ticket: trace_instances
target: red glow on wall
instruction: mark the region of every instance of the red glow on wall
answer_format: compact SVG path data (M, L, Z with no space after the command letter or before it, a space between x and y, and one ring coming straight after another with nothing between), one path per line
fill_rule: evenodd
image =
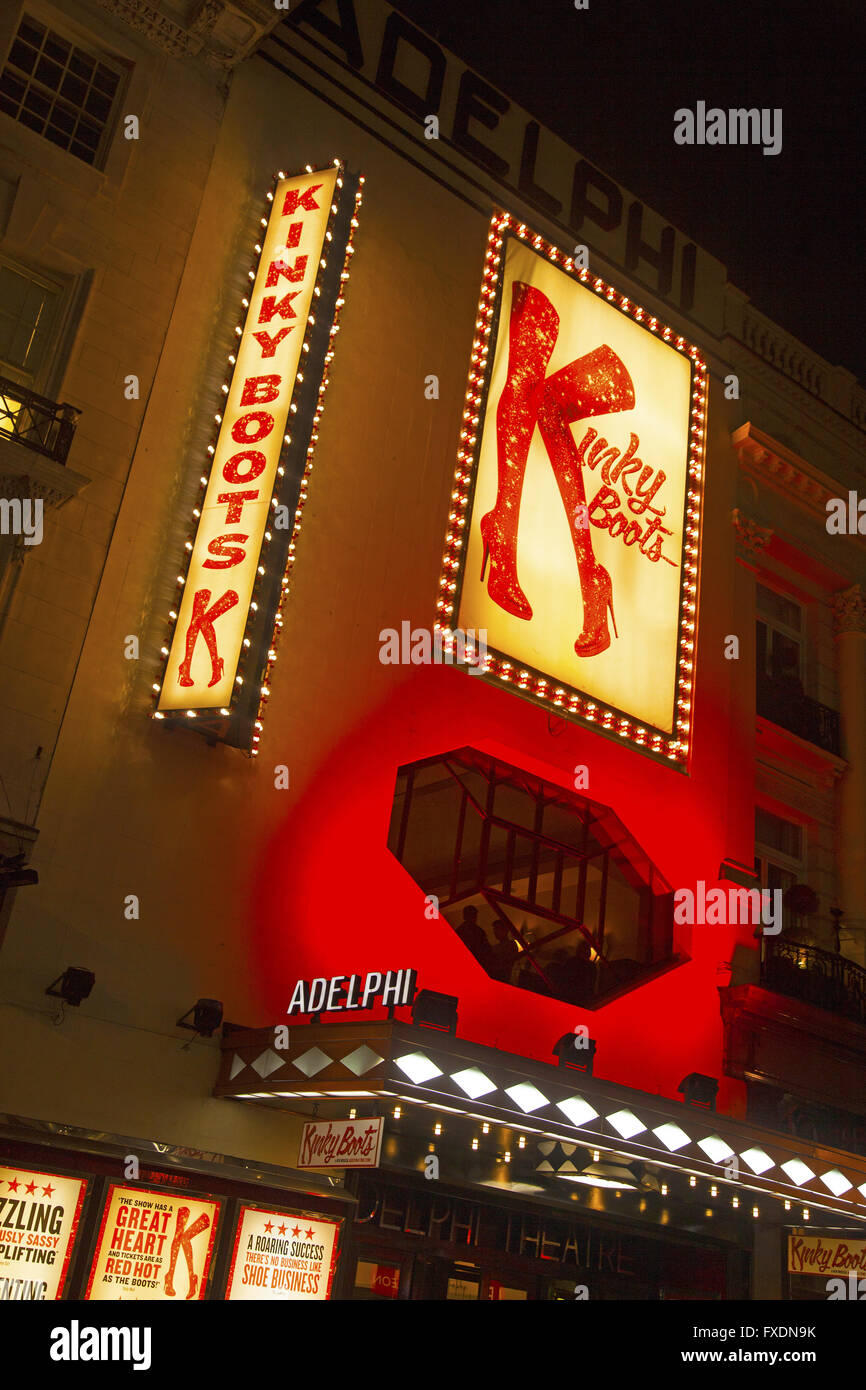
M256 992L267 1024L282 1021L297 978L387 969L405 963L418 970L418 986L459 996L458 1036L550 1063L556 1040L582 1022L597 1041L596 1075L677 1099L677 1085L689 1071L720 1078L719 1109L735 1109L743 1087L722 1076L722 1027L717 989L729 981L719 963L730 961L737 940L753 947L752 926L675 928L675 947L690 958L685 964L594 1012L491 980L444 920L426 919L424 894L386 848L396 770L402 764L467 744L571 789L576 765L589 767L588 795L612 807L673 887L715 886L721 860L738 849L726 834L729 770L727 739L709 736L719 712L698 705L692 777L654 763L591 730L549 719L547 713L450 667L400 667L400 680L382 702L320 765L274 835L261 861L254 888Z

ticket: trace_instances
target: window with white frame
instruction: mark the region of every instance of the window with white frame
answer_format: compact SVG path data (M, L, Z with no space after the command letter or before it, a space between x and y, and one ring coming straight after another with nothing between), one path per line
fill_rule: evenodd
M784 903L784 895L790 887L805 880L805 834L803 826L758 806L755 813L755 868L760 878L761 886L772 891L778 889L783 893L783 929L792 925L792 914Z
M0 373L22 384L35 387L50 358L60 317L66 287L11 260L0 256Z
M106 147L116 103L122 89L124 72L121 65L96 49L89 49L24 13L0 76L0 110L88 164L99 166Z
M756 597L757 616L756 627L757 677L802 682L804 674L804 613L802 607L789 597L770 589L758 583Z

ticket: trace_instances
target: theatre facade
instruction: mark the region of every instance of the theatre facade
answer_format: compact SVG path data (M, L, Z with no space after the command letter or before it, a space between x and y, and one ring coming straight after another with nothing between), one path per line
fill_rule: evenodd
M0 860L3 1075L0 1104L0 1298L616 1300L826 1298L829 1275L866 1267L866 554L865 391L761 314L710 255L385 3L300 4L289 16L249 1L196 15L193 7L26 6L6 25L0 151L9 200L0 255L18 318L0 346L0 458L6 495L45 502L44 549L3 540L4 771L12 792ZM87 65L101 125L90 146L37 104L67 117L63 84ZM34 304L57 313L42 376L17 346ZM33 206L51 188L67 231L62 277ZM148 236L129 257L110 229L140 205Z

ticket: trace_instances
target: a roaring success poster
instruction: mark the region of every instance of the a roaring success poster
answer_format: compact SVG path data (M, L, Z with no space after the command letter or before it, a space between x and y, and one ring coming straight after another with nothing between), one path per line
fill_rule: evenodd
M52 1301L61 1297L86 1187L84 1180L51 1173L0 1166L0 1301Z
M227 1300L323 1300L330 1297L337 1252L338 1222L300 1214L243 1206L241 1211L225 1296Z
M178 1194L112 1185L107 1198L86 1295L89 1300L183 1301L203 1299L220 1207L220 1202L198 1198L188 1193Z

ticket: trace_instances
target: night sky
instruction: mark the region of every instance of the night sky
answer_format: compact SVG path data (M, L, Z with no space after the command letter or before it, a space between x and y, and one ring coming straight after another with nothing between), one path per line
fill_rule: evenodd
M866 9L861 0L633 0L589 0L588 10L577 11L569 0L398 0L396 7L603 170L727 265L729 278L765 313L834 365L845 366L866 384L866 346L862 332L864 295L864 114ZM673 141L674 111L701 101L717 107L783 108L783 148L777 156L766 156L755 146L677 146Z

